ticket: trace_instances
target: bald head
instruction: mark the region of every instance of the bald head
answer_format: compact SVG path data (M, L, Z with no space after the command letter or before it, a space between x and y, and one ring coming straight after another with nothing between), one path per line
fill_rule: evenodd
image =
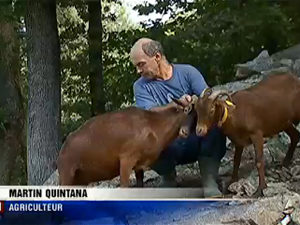
M153 57L156 55L154 54L160 53L162 57L163 56L164 56L162 45L161 46L160 42L153 40L149 38L142 38L135 42L135 43L131 49L130 54L131 58L134 54L138 53L139 54L143 53L149 57Z
M142 38L135 42L135 43L131 49L130 54L130 58L135 67L136 67L138 74L149 79L155 79L160 76L162 72L161 72L168 62L167 61L163 53L163 50L161 44L157 41L147 38Z

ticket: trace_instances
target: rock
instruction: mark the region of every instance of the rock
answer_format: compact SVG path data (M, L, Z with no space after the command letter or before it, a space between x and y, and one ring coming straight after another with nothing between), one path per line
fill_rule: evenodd
M269 55L268 52L269 51L263 50L256 58L251 61L241 64L236 64L237 71L236 76L238 78L247 77L255 72L259 72L267 70L269 70L272 68L273 60Z
M271 74L290 72L293 72L299 76L300 76L300 44L290 48L272 55L273 56L269 56L268 51L264 50L254 59L245 63L237 64L235 65L236 69L236 73L235 75L237 79L244 79L255 74L261 73L262 75L267 76Z
M252 60L242 64L237 64L237 67L247 67L249 70L259 72L270 68L273 63L273 59L269 56L269 54L267 50L263 50L256 58Z
M291 68L284 66L286 67L280 67L269 69L271 70L261 71L261 73L262 75L267 76L273 74L280 74L284 73L291 72Z
M254 85L263 79L263 76L257 74L255 75L254 75L245 80L236 81L228 83L222 85L218 85L213 87L214 90L226 90L230 92L231 93L235 92L239 90L245 89Z
M293 194L293 192L289 190L289 184L285 182L269 182L267 183L268 187L264 190L264 193L265 197L271 197L279 195L291 194L289 195Z
M293 72L299 76L300 76L300 59L296 59L298 60L295 60L295 62L293 66Z
M293 60L289 59L282 59L278 62L282 65L280 66L284 66L287 67L292 68L293 64Z
M54 186L58 185L59 179L58 170L55 170L49 178L45 181L43 185L54 185Z
M250 70L247 64L237 64L236 67L237 68L236 71L235 78L236 76L237 80L242 79L249 77L249 76L257 73L256 71L252 71L251 68Z
M258 213L257 217L257 221L260 221L260 224L273 224L276 220L276 218L280 218L281 216L281 212L277 211L271 211L263 209L261 209Z
M300 165L296 165L292 167L290 172L291 172L293 180L296 181L296 180L300 180Z
M230 185L229 184L228 190L234 193L236 193L236 196L234 197L250 197L255 192L256 188L252 185L250 181L245 179L241 179L237 182L235 182Z
M282 59L288 59L295 60L300 58L300 44L298 44L282 51L276 53L271 56L274 61L278 61Z

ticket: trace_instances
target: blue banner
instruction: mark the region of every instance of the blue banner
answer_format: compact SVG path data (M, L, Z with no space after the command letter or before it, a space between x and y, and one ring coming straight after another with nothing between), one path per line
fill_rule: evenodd
M196 201L182 200L178 201L173 200L167 201L149 200L151 201L4 201L4 209L0 216L0 224L40 224L62 224L66 225L105 224L164 224L176 224L184 221L184 216L193 215L193 213L204 213L208 210L218 210L218 206L229 203L224 201Z

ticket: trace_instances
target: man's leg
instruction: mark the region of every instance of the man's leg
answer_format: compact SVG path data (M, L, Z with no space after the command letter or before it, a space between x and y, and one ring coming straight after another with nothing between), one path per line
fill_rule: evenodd
M187 138L178 138L167 147L161 154L159 158L151 167L155 171L162 176L162 181L163 181L161 186L166 187L173 187L177 186L175 178L176 178L176 173L175 166L179 164L183 164L190 163L197 161L200 150L199 142L199 138L195 135L191 135Z
M204 192L204 197L222 196L222 194L219 190L216 182L218 175L219 168L221 159L223 158L226 152L226 137L219 128L213 128L204 138L200 138L201 146L201 150L199 155L199 159L198 161L200 169L203 182Z
M171 148L166 148L161 154L157 160L152 166L151 164L151 168L155 171L161 176L162 176L162 183L159 185L162 187L175 187L177 186L176 179L176 172L175 168L176 164L175 157L174 153Z

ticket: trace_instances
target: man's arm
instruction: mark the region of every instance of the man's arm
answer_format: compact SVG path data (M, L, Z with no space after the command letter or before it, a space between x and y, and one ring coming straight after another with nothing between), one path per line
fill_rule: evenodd
M195 67L191 66L190 65L189 76L189 80L193 94L200 96L200 95L205 88L208 88L208 86L203 76L202 75Z
M167 109L172 108L178 107L178 104L173 101L168 104L162 106L150 108L152 109L149 110L154 111L162 111ZM187 95L183 95L180 99L177 100L181 102L180 106L181 105L183 107L187 106L192 100L192 97L191 96L186 94Z
M167 104L162 106L158 106L158 105L152 97L146 90L139 86L140 85L135 84L134 87L134 94L136 101L136 103L137 107L142 108L144 109L158 112L161 111L171 108L173 108L177 107L177 104L174 102L173 101ZM187 95L184 95L178 100L181 101L183 105L188 105L191 100L191 96Z

